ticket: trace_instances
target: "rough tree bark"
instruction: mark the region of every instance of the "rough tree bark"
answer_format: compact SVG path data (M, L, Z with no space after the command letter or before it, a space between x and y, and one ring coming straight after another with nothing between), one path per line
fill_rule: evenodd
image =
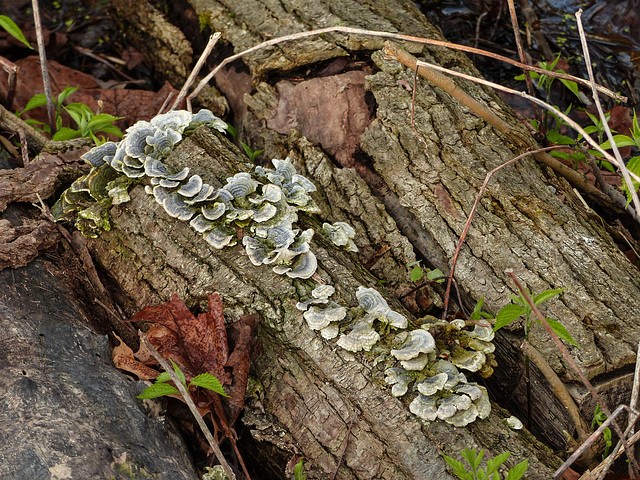
M357 229L358 258L338 252L317 238L314 244L321 276L353 303L356 286L377 284L373 275L390 282L391 291L401 292L408 284L406 264L418 258L447 272L458 239L486 172L521 153L499 134L439 89L419 81L415 106L415 132L410 122L413 73L381 55L382 39L330 34L255 52L243 60L249 74L238 67L222 72L218 84L233 105L241 104L231 87L249 78L254 89L243 97L249 110L242 117L242 137L255 148L265 148L265 158L290 156L300 171L320 187L315 199L323 210L322 220L350 222ZM512 433L500 420L506 414L497 407L487 420L474 423L471 429L456 429L437 422L424 427L380 382L382 371L366 356L348 354L308 330L294 304L311 290L308 282L290 280L253 266L240 247L213 252L189 227L171 219L137 186L130 203L112 209L113 229L90 243L95 257L138 307L168 300L174 291L196 303L214 289L222 295L231 318L257 311L262 317L262 354L255 362L255 373L264 388L260 401L271 424L269 432L254 428L256 436L270 439L286 450L302 452L322 475L335 470L351 417L358 415L338 478L448 478L440 453L455 454L465 446L481 446L493 454L510 449L514 462L530 458L529 478L547 478L558 460L526 433ZM495 175L480 205L457 266L456 279L466 298L474 302L485 296L485 309L495 314L515 290L503 271L510 267L532 292L567 287L567 291L544 311L547 316L561 320L581 348L570 350L580 365L614 403L627 402L629 366L635 361L635 343L639 337L640 278L596 217L582 208L565 179L527 158ZM338 24L429 37L439 37L411 1L387 1L224 2L193 0L175 7L180 20L184 38L195 44L201 40L189 19L219 30L236 53L271 37ZM243 166L241 153L212 132L201 131L182 144L172 158L176 165L187 165L213 185ZM522 332L514 328L497 339L500 365L491 381L496 400L518 411L523 411L522 356L516 351ZM565 430L574 433L569 419L543 379L534 371L534 421L538 433L557 449L566 447ZM530 340L567 383L577 380L542 329L533 329ZM407 49L449 68L473 71L466 57L445 49L406 45ZM461 81L461 87L518 129L518 121L492 91ZM595 405L575 386L575 395L587 419ZM126 2L112 2L126 22ZM381 248L389 250L375 262L369 262ZM250 409L246 421L258 414ZM317 227L316 219L304 220Z

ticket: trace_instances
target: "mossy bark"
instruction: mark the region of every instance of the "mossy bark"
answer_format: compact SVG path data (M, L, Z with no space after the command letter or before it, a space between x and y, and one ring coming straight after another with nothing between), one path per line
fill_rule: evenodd
M381 49L383 39L334 33L261 50L242 59L251 76L254 91L244 97L249 108L239 131L254 149L265 148L265 158L291 156L300 171L320 187L315 199L329 221L347 221L356 227L360 255L352 257L316 243L321 275L338 289L345 301L352 301L356 285L374 285L363 265L396 291L406 291L408 283L406 264L416 258L447 272L463 226L487 172L522 152L443 91L419 80L411 124L413 72L373 51ZM312 288L307 282L290 280L252 266L240 247L214 252L186 226L172 220L137 187L130 203L113 210L113 230L94 242L94 252L139 306L168 299L173 292L200 300L211 290L220 291L233 316L257 310L263 318L262 341L265 353L254 364L265 389L264 405L316 466L332 471L351 415L360 412L347 454L347 469L338 478L422 478L435 473L444 478L444 466L436 452L456 453L461 447L476 444L498 454L501 448L520 451L513 460L527 456L535 463L540 456L534 442L504 430L495 415L471 430L454 430L439 423L424 428L376 382L381 373L365 358L340 352L308 330L293 305ZM484 309L495 314L516 291L504 271L509 267L534 294L549 288L568 288L560 298L544 305L544 315L560 320L580 346L570 350L590 378L597 378L604 393L618 389L611 401L627 402L628 369L635 361L635 345L640 335L640 277L602 226L601 219L583 208L566 181L531 159L525 159L495 174L480 204L457 265L456 278L466 303L484 298ZM270 38L337 24L428 37L439 35L410 1L316 1L295 2L191 0L187 6L213 30L219 30L235 53ZM310 117L319 115L308 103L302 106L291 92L298 86L316 93L333 87L338 99L345 71L332 72L332 83L305 84L310 67L334 65L330 60L348 56L347 69L364 71L360 85L349 76L350 88L361 90L336 103L348 104L339 116L321 116L327 128L356 110L347 103L357 97L368 103L371 117L360 130L354 121L344 123L356 141L348 156L337 153L334 137L323 137ZM520 324L497 339L500 362L492 388L507 406L524 412L523 362L516 345L523 338ZM203 132L181 146L175 161L191 165L203 159L207 166L193 167L220 181L241 166L239 153ZM534 422L540 434L558 449L566 446L563 431L574 432L563 408L550 393L544 379L534 372ZM530 340L568 384L577 380L542 328L532 327ZM406 45L408 49L432 62L472 73L476 72L465 57L448 49ZM462 80L458 85L527 136L526 132L494 92ZM580 392L575 394L587 419L595 405ZM388 455L373 463L366 453L383 445ZM538 464L531 479L548 477L548 471ZM202 40L193 28L184 36L194 43ZM288 118L297 129L289 132L278 118ZM514 444L501 446L502 434ZM317 228L317 220L309 218L303 221Z

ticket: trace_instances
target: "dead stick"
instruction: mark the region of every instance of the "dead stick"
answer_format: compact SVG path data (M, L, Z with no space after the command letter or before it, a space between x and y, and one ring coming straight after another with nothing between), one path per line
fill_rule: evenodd
M562 354L569 364L578 375L596 403L600 404L602 411L610 418L611 412L608 407L568 351L555 332L548 323L529 295L511 269L508 269L504 271L509 275L516 285L520 293L529 305L540 322L547 331ZM632 469L632 478L635 479L637 475L638 466L632 451L624 438L624 435L617 422L613 422L614 429L623 443L626 452Z
M221 32L217 32L211 35L205 48L191 73L185 82L176 99L171 108L172 111L178 108L187 94L188 90L193 83L209 55L213 49L221 35Z
M634 186L625 163L623 162L602 108L597 89L595 87L595 81L588 47L581 19L582 9L579 9L576 15L577 24L586 67L592 91L592 96L596 105L601 122L615 156L618 161L618 165L628 189L634 204L636 212L640 212L640 201L635 186Z
M38 46L43 81L44 91L46 99L49 124L52 135L56 133L56 126L55 107L53 103L53 99L47 63L42 26L40 16L38 0L32 0L32 6Z
M489 57L528 70L553 77L569 80L585 85L589 85L587 81L578 77L549 71L521 63L500 55L470 47L439 40L394 33L361 29L341 26L336 26L311 31L301 32L268 40L232 56L226 58L203 79L189 96L188 99L194 98L207 83L226 65L248 54L266 47L275 45L285 42L328 33L342 33L358 35L362 35L408 41L415 43L444 47ZM608 96L615 99L626 103L628 99L598 84L598 90Z
M141 331L139 331L140 342L147 348L156 360L169 375L180 392L185 402L188 406L196 421L201 429L229 480L235 480L236 478L229 465L223 455L219 447L197 409L186 388L167 361L163 358L152 344L148 340L145 334Z

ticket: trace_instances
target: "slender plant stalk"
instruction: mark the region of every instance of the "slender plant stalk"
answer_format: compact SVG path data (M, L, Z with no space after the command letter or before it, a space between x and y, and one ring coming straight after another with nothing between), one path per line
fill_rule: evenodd
M180 392L183 398L197 422L225 472L229 480L236 480L235 475L223 455L219 447L197 409L190 395L181 380L178 378L173 369L148 340L145 334L139 330L140 342L147 348L156 360L169 375Z
M592 68L589 51L581 19L582 9L579 9L576 15L576 19L584 57L590 83L591 83L592 95L595 103L598 110L599 116L617 161L617 163L631 196L636 212L640 212L640 200L629 174L630 173L621 157L619 151L605 117L599 97L597 89L595 87L595 81Z
M186 96L189 88L193 83L209 55L213 49L221 35L219 31L210 36L207 44L204 50L200 56L194 68L181 89L171 108L171 111L177 109ZM188 111L192 111L190 107Z
M35 27L40 61L43 81L44 91L46 99L49 124L52 135L56 133L56 128L55 107L53 103L53 98L52 94L47 62L44 40L39 9L38 0L32 0L32 4Z

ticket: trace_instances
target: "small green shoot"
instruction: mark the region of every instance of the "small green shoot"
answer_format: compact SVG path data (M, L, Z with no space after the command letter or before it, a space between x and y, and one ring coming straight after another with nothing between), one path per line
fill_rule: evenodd
M640 148L640 128L636 111L634 111L632 136L630 137L626 135L614 135L613 138L615 145L619 148L627 146ZM636 175L640 175L640 156L635 156L630 159L626 165L628 170ZM627 194L627 206L631 201L631 193L626 184L624 181L621 189ZM603 149L610 149L611 145L610 141L607 141L601 144ZM636 180L632 179L633 188L637 191L640 185Z
M87 105L80 103L72 103L66 106L62 104L79 88L67 86L54 100L57 132L53 135L52 140L59 141L63 141L81 137L91 137L96 144L104 143L105 137L98 138L96 133L101 132L114 135L118 137L122 137L122 131L112 123L121 118L106 114L94 114ZM16 113L19 116L32 109L46 105L46 98L44 94L38 94L31 98L23 110ZM76 124L78 128L74 129L67 127L62 127L62 110L66 111ZM25 122L34 126L41 125L43 131L50 133L49 126L34 120L29 119Z
M531 315L533 311L531 307L526 301L522 293L518 296L510 294L513 303L505 305L498 313L495 320L494 332L508 325L524 315L525 319L525 338L528 339L531 326L536 323L540 323L540 321L531 322ZM546 317L546 320L558 337L575 346L578 346L566 329L560 322ZM563 292L566 289L553 289L544 291L533 297L533 303L537 306L553 298Z
M171 360L175 372L187 390L192 386L202 387L210 390L223 396L227 396L222 385L218 379L209 373L198 374L187 386L185 377L183 373L177 365ZM167 383L172 380L168 372L162 372L156 379L155 383L147 388L139 395L135 398L144 399L151 399L173 394L180 394L179 390L175 387Z
M470 319L474 321L480 321L484 319L493 319L492 315L482 310L484 299L484 295L476 304L473 311L470 316Z
M414 282L420 281L424 276L424 269L420 265L421 261L419 260L407 264L408 267L412 268L410 276L411 281ZM443 272L438 269L434 269L432 270L427 270L426 278L430 281L434 281L438 283L441 283L445 281L446 277Z
M295 465L294 470L294 479L297 480L306 480L306 475L304 475L303 470L303 459L301 458L299 462Z
M485 470L480 466L484 455L484 449L477 453L475 449L464 448L462 456L466 461L471 469L466 468L463 463L443 454L444 459L452 469L454 474L462 480L500 480L500 475L498 469L510 456L511 452L505 452L492 459L487 460ZM525 460L509 470L507 475L506 480L519 480L525 473L528 467L528 460Z
M34 49L26 39L22 31L16 24L12 19L4 15L0 15L0 26L5 30L11 35L22 43L30 49Z
M591 426L591 429L595 431L599 427L606 421L607 417L604 412L602 412L599 405L597 405L594 414ZM605 448L602 457L603 460L609 455L612 444L612 434L610 428L605 428L602 434L605 441Z
M246 154L253 163L256 159L263 151L264 153L264 149L255 151L251 149L248 145L243 142L241 142L241 144Z

